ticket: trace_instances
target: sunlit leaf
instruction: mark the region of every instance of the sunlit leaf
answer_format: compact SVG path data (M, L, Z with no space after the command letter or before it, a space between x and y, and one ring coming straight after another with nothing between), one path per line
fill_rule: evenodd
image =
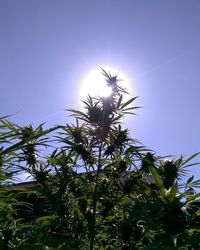
M159 192L164 199L165 197L165 192L164 188L163 183L159 174L158 173L158 172L154 166L153 166L150 162L148 166L149 168L149 169L152 174L156 185L159 191Z
M168 195L170 202L173 202L174 198L175 198L178 191L178 185L176 182L170 189L169 193L169 197Z

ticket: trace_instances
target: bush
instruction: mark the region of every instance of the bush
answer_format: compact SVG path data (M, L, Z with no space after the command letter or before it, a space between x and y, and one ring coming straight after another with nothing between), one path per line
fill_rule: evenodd
M197 190L200 186L200 181L190 177L185 184L182 177L187 174L187 168L195 163L190 163L198 154L193 155L187 159L181 158L164 161L164 157L159 157L142 145L136 140L130 137L128 129L122 129L121 120L125 115L130 114L138 107L130 106L136 99L136 97L131 98L127 101L122 97L128 93L118 83L117 77L103 71L108 85L112 90L112 94L108 97L94 97L88 96L84 102L84 111L69 109L76 122L72 125L60 125L44 130L42 124L35 128L31 126L21 127L9 121L7 116L0 119L0 141L1 145L0 154L0 237L0 249L106 249L200 249L200 202ZM34 178L31 189L26 184L20 185L12 184L19 172L25 172Z

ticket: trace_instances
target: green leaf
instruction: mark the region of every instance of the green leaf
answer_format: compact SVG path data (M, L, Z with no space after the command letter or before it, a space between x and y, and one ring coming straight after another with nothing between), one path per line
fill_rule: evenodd
M137 95L136 97L130 98L128 101L124 103L120 106L120 110L121 110L127 106L138 98Z
M173 202L174 198L175 198L178 191L178 184L176 183L170 188L169 197L169 201L172 202Z
M200 152L199 152L197 153L196 153L192 155L187 159L184 161L183 161L181 165L185 165L193 159L200 154Z
M199 180L193 181L190 185L190 187L200 188L200 178Z
M66 110L73 113L72 116L74 116L80 119L82 119L82 117L86 119L88 122L88 117L85 113L78 110L72 109L68 109Z
M118 98L117 108L118 110L120 106L123 98L123 95L120 95L119 100Z
M164 199L166 195L165 196L165 192L164 188L163 183L159 174L158 173L157 169L150 163L148 165L149 169L152 174L156 185L159 191L160 194Z
M200 216L200 208L196 213L197 216ZM199 231L200 233L200 229L198 229Z
M131 107L124 109L122 110L125 111L141 108L138 106L133 106L135 107Z
M191 204L196 201L196 199L200 197L200 193L193 195L188 198L187 204Z
M188 179L187 182L187 186L193 181L194 177L194 175Z

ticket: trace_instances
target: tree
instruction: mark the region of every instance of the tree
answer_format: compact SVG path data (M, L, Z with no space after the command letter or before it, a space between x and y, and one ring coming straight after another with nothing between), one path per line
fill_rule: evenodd
M132 114L137 107L129 105L135 102L136 96L124 102L124 95L128 94L119 84L117 77L102 70L108 85L112 90L112 94L108 97L93 97L89 96L83 101L84 111L70 109L68 110L75 119L75 124L59 125L46 130L43 129L43 124L35 128L31 126L21 127L8 121L8 117L0 118L0 142L2 146L0 151L1 173L0 200L1 204L0 221L1 249L124 249L200 249L199 239L200 235L200 202L197 190L200 186L200 181L190 177L185 184L181 182L183 175L187 173L187 168L196 163L190 163L198 154L194 154L186 160L182 157L176 160L165 160L146 148L136 140L130 137L128 129L122 128L121 119L128 114ZM12 191L7 181L12 180L21 171L25 171L35 179L38 185L31 189Z

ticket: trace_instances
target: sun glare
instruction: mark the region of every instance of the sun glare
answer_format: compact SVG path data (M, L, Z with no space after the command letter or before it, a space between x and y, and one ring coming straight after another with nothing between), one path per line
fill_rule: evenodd
M94 96L98 96L107 97L111 94L112 90L111 89L107 84L105 80L105 77L103 76L101 68L97 68L90 71L86 76L81 83L80 92L80 96L81 100L85 99L87 95ZM102 67L105 71L109 73L110 72L112 76L114 76L118 74L118 79L123 81L119 81L119 85L123 87L129 91L127 92L131 92L130 89L130 85L126 76L119 71L110 67Z

